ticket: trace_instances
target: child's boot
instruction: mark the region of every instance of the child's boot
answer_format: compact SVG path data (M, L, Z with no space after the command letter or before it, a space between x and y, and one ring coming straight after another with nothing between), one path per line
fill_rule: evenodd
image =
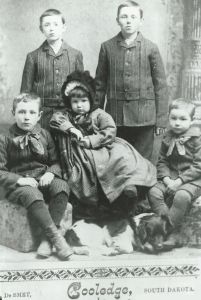
M65 239L61 234L60 232L54 224L53 224L46 228L45 233L47 237L55 248L58 256L61 260L68 260L69 256L73 254L73 250L71 248L67 243Z

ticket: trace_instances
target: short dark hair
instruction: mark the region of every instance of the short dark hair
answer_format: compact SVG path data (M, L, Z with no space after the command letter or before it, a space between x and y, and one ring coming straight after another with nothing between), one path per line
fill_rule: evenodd
M14 98L13 103L13 107L12 111L15 112L16 108L18 103L23 102L28 103L26 102L34 101L38 101L39 103L39 111L41 111L42 106L41 99L38 95L31 93L22 93L20 94Z
M64 17L60 11L56 9L49 9L45 11L44 11L40 17L40 30L42 27L42 22L44 17L49 16L60 15L62 20L62 23L65 24L66 22Z
M120 12L123 7L135 7L139 8L140 13L140 17L143 18L143 11L139 4L137 2L130 0L128 0L118 6L117 13L117 17L119 17Z
M173 109L183 109L187 111L188 111L188 112L192 120L195 114L195 108L196 108L194 103L193 102L183 98L179 98L174 100L173 100L171 104L170 102L169 109L169 115L170 113Z

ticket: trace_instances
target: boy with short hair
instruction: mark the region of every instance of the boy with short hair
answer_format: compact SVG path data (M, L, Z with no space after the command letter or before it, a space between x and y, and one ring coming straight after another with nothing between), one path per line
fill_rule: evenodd
M188 212L192 201L201 195L201 135L199 127L191 127L196 105L184 99L178 99L173 101L169 108L169 130L164 134L157 165L157 171L158 183L149 190L149 201L153 211L160 215L168 215L172 226L172 229L180 225L186 212ZM165 242L165 246L169 246L173 241L169 240Z
M40 29L46 39L39 48L32 52L28 53L25 64L22 79L21 92L28 92L34 93L40 96L42 100L43 114L41 118L41 126L48 129L49 127L49 121L53 113L57 109L61 109L63 102L61 96L61 87L66 78L66 76L75 70L83 70L83 62L82 53L68 45L62 38L62 36L66 29L65 20L60 11L55 9L48 9L40 16Z
M60 224L62 218L67 204L69 193L69 188L66 182L61 179L61 170L58 163L54 143L49 132L41 128L38 123L42 113L40 109L41 105L41 100L37 95L23 93L14 99L13 106L13 113L16 123L11 126L7 135L0 135L0 185L6 189L6 196L9 201L19 203L27 209L31 217L35 219L43 231L44 237L38 249L37 254L44 257L50 256L52 252L52 247L55 246L58 255L60 259L65 260L72 254L72 251L57 228ZM49 211L46 205L45 200L49 205Z
M154 137L154 128L157 135L163 132L166 126L168 99L165 73L161 57L157 46L153 43L143 37L139 30L142 22L143 12L140 6L135 1L127 1L118 7L117 18L117 22L121 30L119 34L101 45L98 64L96 72L96 98L103 109L105 99L105 95L107 95L106 111L110 113L114 119L117 125L117 136L124 138L130 143L146 158L151 159Z

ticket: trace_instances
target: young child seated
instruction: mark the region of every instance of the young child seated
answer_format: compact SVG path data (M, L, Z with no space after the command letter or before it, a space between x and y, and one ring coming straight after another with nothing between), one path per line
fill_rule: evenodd
M111 116L103 110L94 106L95 90L95 83L88 71L84 72L75 71L67 77L67 81L63 84L62 91L63 97L66 107L66 111L56 112L53 116L50 122L50 127L55 130L55 135L58 140L61 162L64 178L69 179L69 185L71 190L76 197L82 203L96 206L100 204L99 199L101 189L109 204L113 204L123 193L124 197L122 205L122 210L127 208L130 213L136 204L137 198L137 191L136 186L152 187L156 182L156 173L155 168L149 161L145 159L127 142L120 138L116 138L116 126Z
M23 93L14 99L13 106L13 114L16 123L10 127L8 135L0 135L0 185L6 189L6 196L9 201L19 203L27 209L30 217L35 219L37 223L41 226L44 236L37 252L39 256L47 257L51 255L53 245L56 249L59 259L66 260L72 253L72 251L59 231L58 228L67 204L69 192L68 184L61 178L61 170L57 160L54 143L49 132L41 128L38 122L41 117L41 100L37 95ZM45 200L48 201L49 209L45 203Z
M196 198L201 195L201 138L199 128L191 126L195 110L194 104L184 99L177 99L172 102L169 107L169 130L164 134L157 165L157 173L158 181L156 185L150 189L148 194L151 207L154 212L161 215L168 215L172 229L178 226L182 221L184 216L189 210L191 202ZM170 246L175 241L168 239L164 244L164 246Z

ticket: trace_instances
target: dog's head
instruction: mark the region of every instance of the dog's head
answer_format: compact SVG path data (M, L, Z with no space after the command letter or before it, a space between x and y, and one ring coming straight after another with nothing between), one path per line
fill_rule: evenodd
M143 246L143 250L149 252L153 253L157 253L163 250L163 243L167 236L169 226L171 226L169 219L167 216L159 216L155 214L150 214L141 218L139 224L137 228L139 238Z

